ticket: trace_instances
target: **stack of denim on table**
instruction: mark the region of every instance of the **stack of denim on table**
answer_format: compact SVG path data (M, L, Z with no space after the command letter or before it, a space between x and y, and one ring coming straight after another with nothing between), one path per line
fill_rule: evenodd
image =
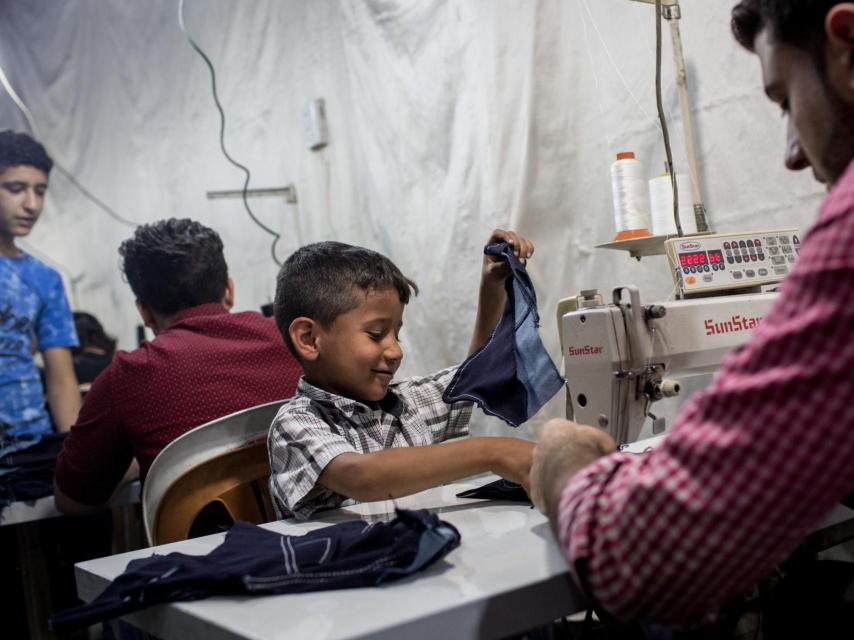
M498 417L515 428L531 417L562 388L565 382L546 351L539 336L539 319L535 290L523 264L516 258L510 245L504 242L486 246L484 254L504 258L510 265L512 274L505 283L507 299L502 315L486 344L463 362L443 395L445 403L469 400L477 403L485 413Z
M282 535L245 522L238 522L227 533L224 543L205 556L194 556L178 553L135 560L92 602L57 614L48 621L52 630L59 632L68 631L165 602L195 600L215 595L292 593L372 586L401 578L422 569L460 545L460 534L454 527L426 510L411 511L398 510L395 520L368 524L364 521L351 521L325 527L301 536Z
M56 459L62 447L66 433L52 433L44 435L8 436L0 434L0 510L11 503L20 501L31 502L53 493L53 478Z

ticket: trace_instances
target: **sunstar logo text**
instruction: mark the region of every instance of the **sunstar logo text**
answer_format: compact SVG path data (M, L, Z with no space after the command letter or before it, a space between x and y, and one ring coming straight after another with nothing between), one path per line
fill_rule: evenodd
M704 325L707 336L743 331L751 330L758 326L762 320L762 317L745 317L738 315L734 315L728 320L718 322L708 319L704 321Z
M679 249L685 251L695 250L700 248L702 246L696 242L683 242L679 244Z
M567 352L569 356L584 356L601 354L603 351L603 347L599 346L583 345L585 346L578 347L570 346Z

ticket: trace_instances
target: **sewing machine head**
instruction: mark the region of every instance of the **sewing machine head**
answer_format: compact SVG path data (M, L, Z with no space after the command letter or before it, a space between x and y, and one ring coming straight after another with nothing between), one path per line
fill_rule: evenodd
M560 334L567 382L567 416L579 423L594 425L606 430L618 444L636 441L654 401L679 394L680 386L673 376L714 371L726 353L745 343L776 297L775 293L748 294L673 301L645 306L641 304L639 291L633 285L615 288L611 303L606 303L597 291L584 291L578 296L562 301Z

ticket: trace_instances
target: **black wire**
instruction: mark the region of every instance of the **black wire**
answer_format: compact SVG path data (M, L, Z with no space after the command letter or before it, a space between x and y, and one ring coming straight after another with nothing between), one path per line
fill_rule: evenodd
M656 0L656 94L657 108L662 130L666 156L666 167L670 176L673 195L673 213L678 237L684 236L680 220L678 200L678 187L674 170L668 129L663 109L661 85L662 29L662 9L661 0Z
M247 195L248 187L251 177L251 172L247 167L234 159L227 150L225 144L225 114L217 93L215 70L209 58L193 39L185 28L183 22L183 10L184 0L179 1L179 25L193 49L199 54L207 66L211 75L212 93L215 104L220 116L220 129L219 140L221 149L225 157L230 163L244 172L245 176L242 192L242 201L249 216L256 225L266 232L274 237L271 247L272 260L279 266L283 266L281 262L276 255L276 247L282 235L263 223L254 215L249 204Z

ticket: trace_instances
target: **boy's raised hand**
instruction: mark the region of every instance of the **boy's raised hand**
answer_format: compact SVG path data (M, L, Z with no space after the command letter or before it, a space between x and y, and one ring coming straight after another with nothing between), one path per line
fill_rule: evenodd
M505 280L510 274L510 265L504 260L498 259L484 254L481 280L479 290L477 316L468 355L472 355L478 349L485 344L501 315L506 299L504 284ZM515 232L497 229L492 232L487 245L505 241L510 244L516 257L524 264L532 255L534 251L534 244Z
M492 233L486 245L504 242L510 244L516 257L524 264L534 254L534 246L532 242L513 231L508 231L496 228ZM483 261L482 282L503 285L505 279L510 273L510 268L506 261L492 256L484 255Z

